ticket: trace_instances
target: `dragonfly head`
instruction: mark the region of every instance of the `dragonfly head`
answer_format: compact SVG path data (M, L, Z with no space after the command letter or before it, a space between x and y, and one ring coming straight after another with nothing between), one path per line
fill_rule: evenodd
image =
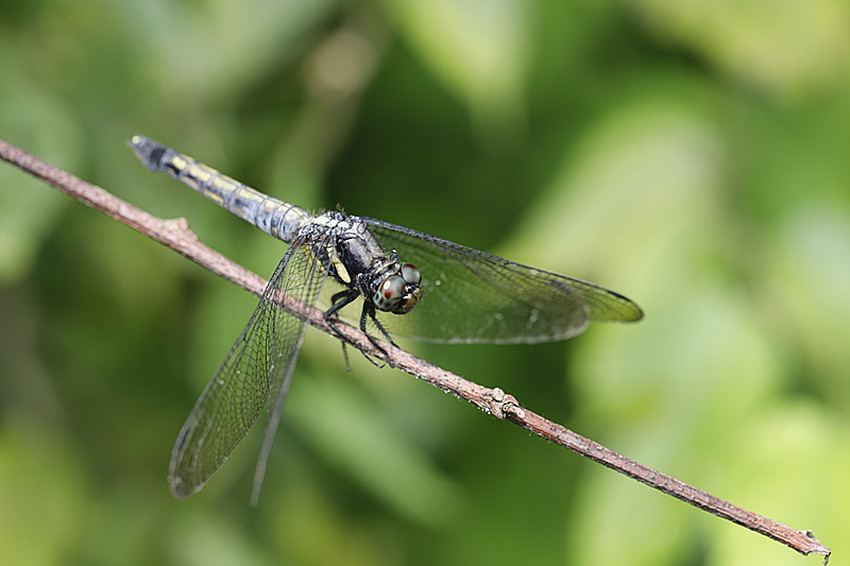
M409 263L403 263L397 272L384 278L373 295L373 302L378 310L390 312L397 314L405 314L414 308L422 298L422 291L420 287L421 279L421 273L417 267Z

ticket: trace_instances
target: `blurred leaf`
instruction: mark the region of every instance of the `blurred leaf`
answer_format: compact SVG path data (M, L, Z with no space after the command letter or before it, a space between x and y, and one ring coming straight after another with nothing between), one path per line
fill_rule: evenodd
M270 558L263 556L241 531L237 530L227 520L200 516L182 525L177 532L171 533L171 542L176 563L191 566L224 566L236 563L247 566L258 566L276 563Z
M70 170L78 168L81 157L80 146L74 142L81 134L68 106L58 97L32 84L24 69L0 45L0 73L4 78L0 83L0 123L4 139L43 159ZM45 237L55 230L61 211L69 204L68 199L21 171L5 166L0 169L0 284L14 281L29 270Z
M504 252L507 257L525 257L525 262L595 280L614 287L611 274L630 281L632 288L622 290L642 303L635 287L635 275L653 288L657 288L656 274L646 271L646 261L658 248L673 244L684 234L690 238L692 222L711 222L716 190L722 180L724 150L719 133L699 107L681 99L674 101L658 94L634 100L609 112L605 119L586 132L572 150L561 156L561 169L549 188L532 207L519 226L511 248Z
M444 476L433 469L423 454L417 452L411 444L395 430L387 427L383 418L376 416L365 400L358 397L351 388L307 376L298 383L299 402L297 406L288 408L304 436L312 439L316 447L336 465L342 467L365 487L394 507L402 514L430 526L444 522L458 512L463 500L462 492Z
M0 506L0 544L6 562L37 566L61 563L77 538L83 535L84 526L80 519L91 512L86 495L89 487L84 479L83 471L77 456L69 452L70 445L56 432L19 419L17 431L0 430Z
M780 228L769 266L775 277L765 281L765 287L772 292L765 307L770 320L780 326L792 351L798 352L801 358L800 362L810 367L811 379L829 402L845 410L850 404L850 369L847 363L846 331L850 313L850 298L847 293L847 283L850 279L850 224L846 214L839 213L839 209L815 205L792 214Z
M494 135L506 135L522 112L530 30L529 6L520 0L389 0L385 3L414 48L439 79L457 96L465 101L486 141L495 143Z
M302 0L282 2L262 0L243 5L221 0L176 3L163 0L150 2L122 4L127 16L137 23L133 28L139 35L138 40L146 40L151 54L144 63L150 78L166 91L162 95L166 100L176 96L182 98L190 97L198 101L226 99L250 85L271 66L294 55L296 44L336 2L332 0Z
M695 51L743 83L751 83L777 97L808 95L840 86L838 80L850 61L850 14L847 3L840 0L794 0L743 2L707 0L680 2L673 0L630 0L632 5L651 30L664 40L681 44Z

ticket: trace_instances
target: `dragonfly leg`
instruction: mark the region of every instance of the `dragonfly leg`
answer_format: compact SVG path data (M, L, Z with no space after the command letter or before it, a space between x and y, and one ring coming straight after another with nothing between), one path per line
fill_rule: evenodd
M367 323L370 318L390 344L397 347L393 340L380 322L376 317L375 305L369 301L365 301L362 310L360 320L360 328L366 335L369 340L382 354L387 362L389 356L385 348L379 343L377 339L370 334L367 329ZM393 367L391 363L388 362L391 367Z
M367 320L370 318L386 339L393 347L398 347L384 327L376 317L376 313L375 304L368 302L364 302L363 310L361 314L360 327L363 332L366 333L370 340L375 346L383 351L384 350L371 335L367 332L366 327Z
M347 342L341 339L340 343L346 365L346 370L350 372L351 368L350 361L347 348Z
M323 318L328 325L334 332L340 340L342 345L347 368L350 369L349 358L345 347L347 343L355 345L339 331L336 325L337 318L337 314L341 309L355 300L360 296L358 292L351 289L347 289L334 294L331 298L332 305L324 314ZM385 349L379 345L375 339L369 334L365 327L365 314L361 316L361 329L373 345L378 348L384 357L388 355ZM378 362L361 350L358 349L370 363L380 368L385 364ZM379 325L380 330L386 335L386 331ZM372 308L372 316L374 319L374 305ZM366 307L366 303L364 303L364 314Z
M323 315L324 320L337 336L340 339L345 342L349 342L337 328L335 321L337 313L344 307L354 301L357 297L358 293L351 289L347 289L334 294L331 298L332 305Z

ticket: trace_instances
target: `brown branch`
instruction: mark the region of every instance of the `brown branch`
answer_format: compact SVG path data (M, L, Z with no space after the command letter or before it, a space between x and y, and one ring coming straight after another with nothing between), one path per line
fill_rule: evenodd
M826 565L831 551L814 537L811 531L800 531L739 507L621 455L595 442L585 438L520 406L516 399L498 388L487 388L462 378L390 345L384 344L386 356L376 348L361 331L340 321L337 328L354 346L377 358L386 358L390 364L441 389L452 393L500 419L507 419L540 436L676 498L780 542L805 555L812 553L824 555ZM35 157L0 139L0 158L14 165L79 200L175 250L203 267L259 296L263 291L266 283L263 279L201 243L183 219L168 221L151 215L115 197L103 189L88 183ZM335 335L324 320L323 312L287 295L281 303L286 310L324 332Z

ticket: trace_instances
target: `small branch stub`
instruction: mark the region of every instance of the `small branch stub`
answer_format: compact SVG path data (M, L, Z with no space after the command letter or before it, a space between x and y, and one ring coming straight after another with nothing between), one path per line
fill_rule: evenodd
M501 420L512 418L523 418L525 414L515 397L506 393L500 387L496 387L490 390L488 408L491 414Z

